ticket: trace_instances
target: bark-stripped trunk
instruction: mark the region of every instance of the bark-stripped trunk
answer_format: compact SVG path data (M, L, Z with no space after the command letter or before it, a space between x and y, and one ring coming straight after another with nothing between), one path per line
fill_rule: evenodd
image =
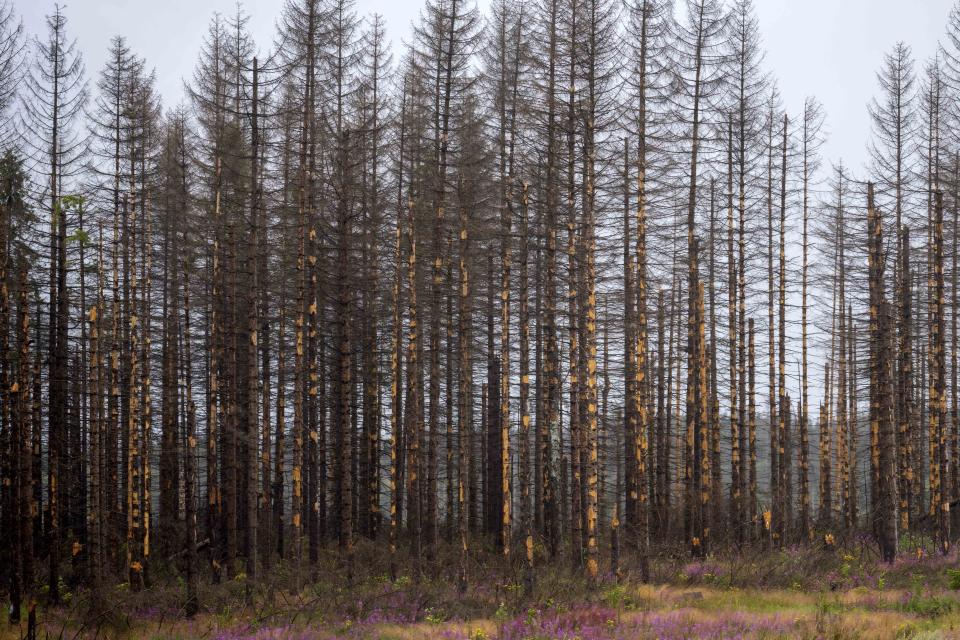
M294 405L291 518L296 581L298 587L302 557L303 516L306 506L304 502L303 482L305 418L304 414L306 390L305 354L306 274L306 258L305 254L306 236L306 210L304 177L301 170L299 191L298 234L298 242L296 268L297 293L295 327L294 390ZM301 163L304 158L304 141L301 145Z
M402 348L402 339L401 294L403 269L401 250L401 243L403 231L402 216L398 215L396 224L394 253L395 267L395 275L392 287L392 326L390 364L391 378L390 396L391 400L390 435L390 468L389 475L390 497L389 546L391 558L391 577L396 578L396 545L400 523L399 504L399 497L402 490L398 478L398 468L400 436L402 425L401 386L402 382L400 360Z
M904 533L909 531L915 507L913 497L914 471L912 463L913 453L913 423L912 337L912 276L910 266L910 229L904 225L899 234L901 245L899 249L900 265L898 270L899 282L899 331L897 347L897 405L898 427L898 465L900 530Z
M878 449L876 460L878 483L877 501L874 506L874 529L878 537L882 559L891 564L896 554L898 537L895 433L894 418L892 409L893 395L893 367L891 349L892 344L890 332L890 307L885 298L884 275L886 258L884 251L881 216L874 207L873 184L868 184L869 263L871 350L870 366L871 378L870 393L871 417L871 432L876 434ZM931 347L931 365L936 351ZM932 390L931 400L938 398Z
M776 329L774 310L775 290L773 233L774 225L773 211L774 137L774 114L772 108L768 116L767 129L767 185L766 194L767 216L767 261L768 377L768 416L770 451L770 495L769 518L764 517L768 536L773 540L777 534L775 530L781 518L780 513L782 502L779 464L780 460L779 425L778 419L776 353L775 333Z
M519 372L520 378L519 401L520 430L518 437L520 472L520 515L521 527L525 540L525 566L524 583L527 594L532 594L534 586L534 549L533 526L530 498L531 475L530 436L531 417L529 411L530 377L530 341L528 299L528 276L529 242L528 214L529 204L529 184L524 180L522 187L520 216L519 277L519 325L520 351Z
M698 312L698 300L700 283L698 261L699 244L696 234L696 220L698 177L698 160L700 148L701 104L703 88L702 76L704 61L704 13L702 5L698 10L693 68L694 72L690 158L686 224L687 246L687 339L686 343L687 373L686 419L687 423L686 479L686 517L689 543L694 556L703 556L706 552L706 535L710 527L704 522L703 509L709 501L709 492L703 488L703 471L706 465L706 453L703 446L706 425L701 422L701 407L707 400L699 395L705 382L701 353L705 350L699 339Z
M636 497L636 544L639 557L641 579L646 583L650 578L649 555L650 502L648 475L648 463L650 456L650 435L653 431L653 421L649 413L650 399L650 386L647 374L650 367L648 360L647 277L647 192L646 177L647 167L645 134L638 149L636 255L636 312L635 340L632 387L636 429L634 433L634 457Z
M422 418L419 372L420 330L418 322L416 243L414 205L412 199L408 204L408 267L407 271L408 289L408 349L407 354L408 390L407 461L406 475L408 502L408 526L411 536L411 552L415 566L414 570L418 580L421 572L422 538L422 503L419 483L420 453Z
M560 406L562 400L560 378L560 358L557 328L557 259L558 191L558 169L556 88L557 64L557 26L558 0L551 0L549 7L548 77L546 90L547 110L547 136L545 224L546 263L545 267L543 337L545 354L543 375L546 379L545 422L538 425L538 435L541 464L541 473L538 479L542 491L543 534L552 558L557 555L559 544L559 536L556 482L553 464L553 439L560 434Z
M139 368L140 318L135 306L131 306L129 319L130 337L128 351L129 362L128 367L131 383L129 387L129 415L127 425L127 440L128 444L126 484L127 522L126 532L128 581L132 589L142 589L144 585L143 574L143 557L141 523L142 510L142 453L140 439L140 401ZM136 208L135 202L128 201L128 247L135 246L136 236L135 212ZM136 300L139 283L137 276L130 277L130 298Z
M140 315L143 320L141 347L140 410L142 414L139 427L140 431L142 480L142 531L141 538L143 561L143 579L145 585L149 585L149 561L152 549L152 485L151 474L152 410L153 403L151 391L152 317L150 310L152 295L152 252L148 250L148 238L152 238L152 227L148 204L148 193L145 192L141 202L141 225L143 229L140 239L141 267L141 278L144 284L140 301ZM146 169L141 155L141 173L146 176Z
M392 579L396 579L396 548L400 525L403 484L401 476L403 415L401 356L403 351L402 292L404 269L402 254L404 202L403 192L404 184L403 176L406 126L406 117L407 99L405 90L401 106L398 146L398 174L396 198L394 253L394 276L392 284L392 324L390 360L390 403L391 407L390 424L390 458L389 481L390 492L389 525L390 573Z
M631 209L630 158L629 141L625 138L623 150L623 234L624 306L623 310L624 354L624 374L623 378L624 408L624 460L626 483L625 517L631 530L636 526L638 497L637 462L636 458L637 432L636 353L637 346L636 341L634 287L635 266L633 248L631 244Z
M943 554L948 553L950 546L950 503L948 473L949 454L947 443L946 407L945 327L944 304L944 272L943 209L942 192L936 191L933 211L931 264L929 321L930 325L929 362L929 423L931 446L930 469L931 473L930 484L931 499L930 504L930 513L935 523L935 534L938 547Z
M849 436L847 396L848 381L847 338L847 320L845 308L841 300L839 312L838 343L839 359L837 382L836 417L836 434L838 486L836 504L828 504L831 508L825 517L827 526L834 525L845 526L847 504L849 500L849 479L851 472L849 465ZM834 524L833 513L838 510L840 516ZM832 494L833 489L828 486L827 491Z
M742 456L740 431L742 426L740 421L737 359L738 355L737 340L738 336L737 317L737 266L734 250L734 224L733 181L733 119L731 114L728 120L727 153L727 255L728 271L727 275L728 303L729 380L730 409L729 413L731 457L730 520L733 530L732 539L739 548L744 542L744 519L743 490L744 479L741 474Z
M722 505L719 495L713 495L714 488L719 491L722 481L722 468L719 463L720 453L720 414L717 367L716 304L716 180L712 177L710 185L709 224L708 236L709 250L707 281L705 285L705 304L710 305L704 316L705 332L709 332L709 343L705 342L707 372L706 376L707 392L706 426L708 445L705 455L709 469L710 504L706 514L708 527L715 527L715 533L723 530L719 526L722 521Z
M100 319L103 306L103 277L102 232L101 226L98 262L98 281L96 302L87 312L89 327L90 354L89 365L89 420L88 435L90 462L89 543L89 572L95 607L102 606L100 587L103 576L103 554L104 512L102 500L104 486L102 475L104 434L101 420L103 387L101 374L100 335L101 324ZM21 314L21 336L27 336L29 319L23 308ZM25 306L26 291L21 291L22 300L21 304ZM20 357L26 360L27 354L22 352Z

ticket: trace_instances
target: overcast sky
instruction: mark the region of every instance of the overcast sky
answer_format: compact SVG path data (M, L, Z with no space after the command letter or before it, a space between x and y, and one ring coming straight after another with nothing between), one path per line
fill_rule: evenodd
M766 53L766 65L777 79L790 114L800 114L805 96L814 94L825 106L828 141L824 149L825 159L833 163L841 158L850 166L858 169L865 161L869 126L866 105L876 90L875 74L883 56L900 39L911 46L920 72L923 62L934 54L954 0L755 0ZM208 22L214 12L232 14L236 0L64 0L70 33L76 38L92 80L103 64L111 36L124 35L132 49L156 70L158 86L167 107L183 100L183 80L190 78ZM412 22L419 16L421 0L358 0L357 10L362 15L376 12L384 15L389 37L397 48L409 37ZM283 0L244 0L243 5L251 17L250 27L262 53L270 47ZM52 0L12 0L30 34L42 33L44 15L53 9ZM490 0L479 0L482 7Z

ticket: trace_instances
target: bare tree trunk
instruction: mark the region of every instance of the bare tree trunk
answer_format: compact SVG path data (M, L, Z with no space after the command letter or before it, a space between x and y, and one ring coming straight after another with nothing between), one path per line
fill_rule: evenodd
M898 447L898 462L900 529L904 534L910 530L914 503L912 491L913 487L912 449L913 427L912 332L911 328L912 312L912 276L910 268L910 232L908 227L904 225L899 234L901 245L899 249L900 265L898 270L900 299L898 304L900 333L898 337L897 370L898 374L897 385Z
M768 418L770 445L770 497L768 534L776 541L776 529L781 518L780 510L782 506L781 487L779 428L776 380L777 380L775 331L776 327L774 313L774 293L775 281L774 277L773 210L774 136L774 115L772 107L768 117L767 130L767 191L766 195L767 213L767 290L768 344Z
M420 440L422 429L421 395L418 372L418 362L420 346L420 331L418 321L416 262L417 257L416 248L415 221L413 201L408 202L409 215L408 238L409 253L408 262L408 314L408 349L407 360L409 405L408 410L409 422L407 430L408 435L406 480L408 489L408 526L411 536L411 552L415 565L414 570L418 580L421 572L422 537L422 525L421 498L419 474Z
M89 404L90 410L88 431L90 463L90 476L89 553L91 588L96 610L102 606L101 584L103 576L103 546L104 512L102 503L103 487L102 471L103 453L103 431L101 422L103 385L101 379L100 332L100 314L103 307L103 286L102 226L101 226L98 262L98 281L96 302L88 311L90 349L89 372ZM29 320L25 309L21 309L21 336L28 335ZM26 306L26 281L21 283L22 307ZM26 360L28 355L23 351L20 357Z
M790 481L791 460L789 453L788 424L791 408L786 389L786 262L785 248L787 151L788 117L784 115L783 120L781 174L780 215L779 228L779 295L778 308L779 312L778 325L778 377L777 386L779 398L777 427L778 431L779 479L779 503L774 510L777 514L775 535L779 544L786 544L786 539L790 532L792 511Z
M758 493L757 476L756 416L755 389L755 378L756 362L755 339L754 320L751 316L749 320L748 336L749 342L748 353L748 413L749 469L749 493L750 511L754 524L753 537L757 536Z
M730 426L731 467L730 502L730 515L734 542L739 548L744 542L744 518L743 491L744 479L741 474L742 456L740 431L742 426L739 420L739 402L737 358L738 354L737 300L738 294L736 256L734 252L734 235L733 172L733 118L731 113L728 120L727 155L727 192L728 200L727 209L728 315L728 336L730 360L729 364Z
M32 595L34 582L35 530L35 511L39 506L34 496L39 489L34 484L39 465L39 437L35 449L31 437L31 426L36 434L39 430L39 423L31 420L31 387L36 394L36 388L32 383L30 348L28 286L26 262L21 259L19 275L17 339L19 352L19 370L13 384L17 385L15 413L18 430L16 445L19 449L18 460L19 490L19 547L18 551L19 587L21 599ZM103 522L102 510L95 511ZM11 621L15 618L11 610ZM94 580L99 576L94 573Z
M470 288L469 270L470 248L468 224L468 208L462 204L459 208L459 263L458 328L458 383L457 404L458 426L457 434L458 444L458 460L457 475L458 496L457 500L458 532L460 547L458 571L458 590L462 596L467 590L467 569L469 548L468 531L468 505L466 497L469 486L469 467L470 463L469 446L473 431L471 398L472 376L470 332L471 327Z
M637 225L636 249L636 320L635 333L631 333L631 339L636 338L632 388L636 429L634 435L634 457L636 497L636 538L640 567L641 579L645 582L650 580L649 551L650 503L648 476L648 462L650 458L649 434L653 431L651 418L649 414L650 398L650 385L647 374L650 367L648 362L647 277L647 230L646 141L642 142L638 152ZM663 332L661 323L657 329L661 338ZM658 308L663 307L661 294ZM615 513L614 521L618 520Z
M531 418L528 405L529 401L530 373L529 361L530 341L529 331L528 290L529 231L528 225L529 186L525 180L522 186L520 219L519 276L519 321L520 353L519 372L520 378L519 401L520 429L519 435L520 479L520 512L521 526L525 539L525 573L524 582L526 593L532 595L534 587L534 550L533 523L530 500L531 471L530 466L530 426Z
M259 376L257 355L258 341L259 310L256 297L260 286L260 261L257 253L259 245L259 234L266 231L259 228L260 193L259 186L259 74L258 59L253 57L252 93L250 190L251 198L251 209L250 216L251 226L248 244L248 271L251 276L247 315L248 326L247 383L247 465L246 525L247 531L245 555L246 583L246 600L251 603L253 598L252 587L257 578L257 555L258 511L259 505L258 492L259 484L257 456L260 431L258 397L258 384ZM269 475L269 421L266 426L267 439L263 451L265 457L266 475Z
M624 349L624 375L623 379L624 407L624 450L626 485L625 515L628 526L632 530L636 529L639 500L639 479L637 474L638 400L636 384L637 370L636 365L637 349L635 319L636 305L634 299L634 277L636 272L633 249L631 245L631 201L629 140L625 138L623 150L623 231L624 309L623 313Z
M875 530L878 536L882 558L889 563L893 562L897 548L897 505L895 433L892 411L892 380L893 368L890 351L891 343L889 328L889 306L885 299L884 288L884 269L886 257L883 250L882 225L881 217L874 207L873 188L871 183L868 187L868 218L870 250L869 265L870 269L871 367L871 431L877 434L878 446L878 500L874 508ZM931 359L936 355L932 348Z
M847 318L851 319L849 331L848 347L850 354L850 395L849 399L850 411L850 432L848 445L850 476L849 488L850 498L848 509L849 526L855 527L859 519L858 513L857 470L857 415L858 411L857 390L857 358L856 331L852 319L852 307L848 306Z
M932 229L931 302L929 313L930 333L929 359L930 363L930 387L929 398L931 451L931 511L934 516L936 525L935 530L938 547L943 554L949 553L950 543L950 524L948 480L948 465L949 455L946 438L947 431L946 418L945 353L944 282L943 267L944 257L942 192L936 191L933 213Z
M135 306L130 307L130 341L128 350L130 379L129 400L130 409L127 427L128 446L126 499L127 503L127 527L126 532L128 581L132 589L142 589L144 585L143 574L141 526L142 492L142 454L140 444L140 406L138 358L140 335L140 318ZM130 202L127 213L129 229L128 247L135 247L136 232L135 215L136 207L134 202ZM136 300L138 287L137 276L130 278L130 298Z
M184 295L183 340L185 347L185 385L187 413L186 430L186 458L184 462L186 539L186 595L185 612L188 617L193 617L199 610L197 563L197 543L196 476L197 472L196 457L197 440L196 435L196 410L192 395L192 368L189 283L189 273L185 265L184 270Z
M545 422L539 429L539 446L542 463L539 481L542 493L543 533L552 558L557 555L559 544L559 536L556 482L553 471L553 438L560 435L560 412L561 396L559 346L557 332L557 260L558 186L556 82L557 68L557 26L558 0L551 0L549 7L548 77L546 91L547 108L546 209L545 233L546 237L546 277L544 286L545 310L543 337L545 349L544 375L546 379Z
M402 491L398 477L398 460L401 453L399 449L400 440L399 435L402 427L401 386L402 382L400 361L402 346L401 292L403 271L401 251L402 225L402 216L398 215L396 224L394 256L395 262L395 275L392 287L392 325L390 365L391 375L390 396L391 400L390 435L390 471L389 475L390 497L389 545L391 558L390 573L394 580L396 575L396 545L400 523L399 498Z

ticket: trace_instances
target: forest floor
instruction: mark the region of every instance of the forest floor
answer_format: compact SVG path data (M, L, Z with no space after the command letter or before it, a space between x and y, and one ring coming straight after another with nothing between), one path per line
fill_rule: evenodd
M651 584L642 584L628 566L617 581L610 575L592 588L576 573L558 568L563 559L537 570L534 595L525 596L520 573L492 553L471 567L471 585L461 597L452 581L456 557L438 557L426 565L420 582L411 579L410 565L400 565L393 581L386 573L361 572L359 567L389 567L389 560L372 547L358 554L352 578L332 551L320 557L315 574L281 562L272 568L268 579L258 581L251 606L248 577L241 573L214 586L204 579L200 589L201 613L189 621L183 615L183 581L170 566L152 577L153 587L132 593L126 584L111 587L104 596L105 610L93 617L88 592L71 593L65 582L60 592L66 604L56 607L37 606L40 638L271 640L391 639L396 640L550 640L746 638L819 638L839 640L865 638L960 638L960 572L956 552L946 557L914 550L903 553L892 566L879 563L869 543L839 549L807 547L719 556L692 562L678 550L664 551L651 566ZM25 638L26 626L0 625L0 640ZM301 589L289 587L299 581Z

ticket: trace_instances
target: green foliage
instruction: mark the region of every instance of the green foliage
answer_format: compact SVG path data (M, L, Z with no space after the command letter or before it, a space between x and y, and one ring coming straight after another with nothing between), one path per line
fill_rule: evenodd
M73 598L73 596L62 576L58 578L57 589L60 602L65 605L69 605ZM42 584L39 589L39 595L45 598L50 594L50 584Z
M28 203L28 179L23 159L15 152L8 150L0 156L0 205L6 207L10 227L10 234L8 238L11 245L11 253L28 259L36 253L27 241L28 235L26 229L36 224L36 219L33 211Z
M0 202L12 210L23 209L25 205L26 189L25 191L26 175L22 159L11 151L7 150L0 159Z
M949 614L957 609L957 601L951 598L932 595L926 596L915 594L904 604L899 608L904 612L909 613L923 617L934 618Z
M835 616L843 613L844 609L843 605L840 602L833 600L820 599L816 605L817 616L820 617Z
M447 621L447 615L443 610L430 607L426 611L425 619L428 623L435 624L441 624Z
M852 567L851 566L850 562L845 560L838 569L838 573L841 578L846 579L850 577Z
M60 197L58 205L58 214L61 207L63 211L82 210L85 203L84 197L79 195L72 195L68 194Z
M84 230L78 228L74 233L67 237L68 244L74 243L78 243L82 246L88 246L91 242L91 238L89 234Z
M602 600L606 606L616 609L619 609L627 598L627 593L625 587L621 584L616 584L604 592L602 596Z
M949 569L949 567L946 571L948 576L948 585L951 590L960 590L960 570L956 569Z
M527 609L526 615L527 619L527 625L532 626L534 622L540 614L539 610L533 607Z

